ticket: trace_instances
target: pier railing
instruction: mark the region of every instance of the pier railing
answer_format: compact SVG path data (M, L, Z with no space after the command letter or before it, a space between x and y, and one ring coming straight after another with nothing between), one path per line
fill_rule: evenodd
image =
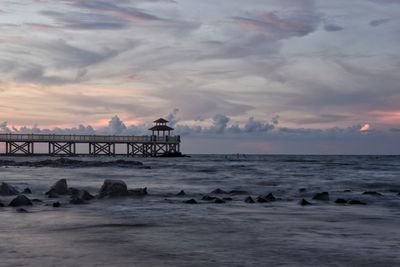
M65 142L86 143L93 142L102 143L100 142L109 143L176 143L180 142L180 136L127 136L105 135L72 135L50 134L24 134L4 133L0 133L0 142Z

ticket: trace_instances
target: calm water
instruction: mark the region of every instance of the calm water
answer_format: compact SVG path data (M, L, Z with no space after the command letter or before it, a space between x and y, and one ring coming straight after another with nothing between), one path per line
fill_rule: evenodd
M33 192L32 198L41 198L50 203L55 201L45 199L44 192L58 179L67 178L69 186L88 189L93 194L97 193L104 179L120 179L125 181L130 188L148 187L149 195L141 199L98 200L86 205L63 205L60 209L42 204L27 208L30 213L18 213L12 208L0 208L0 266L248 266L400 266L400 157L352 156L218 156L194 156L190 158L168 159L138 159L152 169L136 168L64 168L0 167L0 182L8 182L22 189L29 185ZM247 195L233 196L233 200L223 204L218 204L201 201L196 205L185 205L182 201L192 198L200 200L201 196L217 188L226 190L239 189L249 191L252 197L271 192L281 200L275 202L248 204L243 201ZM333 200L340 197L348 199L354 198L364 201L369 205L336 205ZM311 201L312 194L328 190L332 199L328 202ZM297 203L303 196L315 205L302 207ZM383 196L361 195L365 191L379 191ZM182 189L187 193L186 197L171 197ZM307 188L306 193L300 194L298 188ZM0 196L1 200L7 204L8 197ZM68 198L58 200L63 203L68 203Z

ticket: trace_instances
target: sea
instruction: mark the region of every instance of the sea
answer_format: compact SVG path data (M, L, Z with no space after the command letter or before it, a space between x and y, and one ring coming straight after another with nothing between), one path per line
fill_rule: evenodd
M7 207L0 207L0 266L32 266L39 267L58 266L202 266L376 266L400 266L400 156L328 156L306 155L195 155L179 158L93 158L79 157L74 160L109 162L104 166L75 166L39 167L34 164L17 166L4 163L0 165L0 183L5 182L22 190L28 186L33 194L25 194L31 199L37 198L44 201L25 208L26 212L6 206L13 196L0 196L0 201ZM69 187L85 189L96 196L105 179L123 180L129 188L147 188L148 194L144 197L132 197L96 199L82 205L70 205L68 196L52 199L46 198L45 193L57 180L66 178ZM276 201L249 203L243 201L249 196L255 199L271 192ZM216 189L224 190L227 194L217 194L225 203L201 199ZM129 167L111 163L119 159L139 161L144 165ZM11 158L1 157L0 160L25 161L41 161L43 157L21 157ZM335 204L337 198L358 200L366 205ZM319 192L329 192L329 200L316 200L312 197ZM311 205L300 206L301 199L307 200ZM231 190L247 191L240 194L229 194ZM186 204L189 199L195 199L198 204ZM51 205L57 200L62 205L56 208ZM186 192L185 196L175 196L182 190Z

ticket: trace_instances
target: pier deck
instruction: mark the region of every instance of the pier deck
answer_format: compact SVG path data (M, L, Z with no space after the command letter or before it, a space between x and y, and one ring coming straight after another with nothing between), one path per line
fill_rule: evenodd
M101 155L116 156L116 146L125 146L125 156L159 156L167 154L176 154L180 153L180 136L158 136L154 135L146 136L126 136L104 135L70 135L48 134L22 134L4 133L0 135L0 144L5 142L5 153L0 153L1 154L10 156L15 155L35 155L35 144L47 144L48 155L62 155L73 156L79 154L85 154L94 156ZM81 147L87 144L81 153L77 153L76 147L78 143Z

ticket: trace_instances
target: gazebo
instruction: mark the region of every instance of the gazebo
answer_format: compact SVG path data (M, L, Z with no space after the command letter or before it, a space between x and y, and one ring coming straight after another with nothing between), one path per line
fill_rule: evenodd
M154 121L155 125L148 130L152 131L152 135L154 136L157 131L157 137L164 136L169 136L171 131L173 130L175 130L167 125L168 121L162 118L160 118Z

